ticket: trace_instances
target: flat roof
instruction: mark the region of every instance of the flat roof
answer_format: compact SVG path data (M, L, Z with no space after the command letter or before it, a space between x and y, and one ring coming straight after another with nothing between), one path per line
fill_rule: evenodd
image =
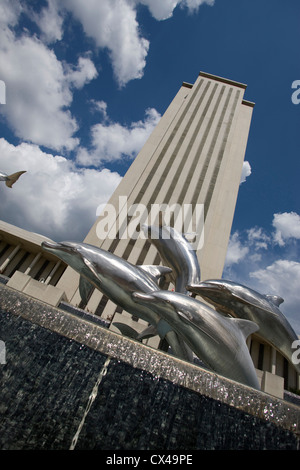
M32 232L23 229L8 223L0 220L0 239L17 246L19 244L24 248L33 253L37 253L42 251L45 258L54 260L58 260L56 257L49 253L44 251L41 247L41 243L44 241L52 241L51 239L45 236Z
M221 77L211 74L201 71L200 71L199 75L218 81L235 86L245 89L247 88L247 85L242 83L225 78Z

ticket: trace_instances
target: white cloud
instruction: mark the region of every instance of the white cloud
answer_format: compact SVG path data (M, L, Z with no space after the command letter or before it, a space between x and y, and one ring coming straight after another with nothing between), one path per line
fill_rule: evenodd
M115 77L118 83L121 87L133 79L138 79L143 76L146 63L146 59L150 44L149 40L142 37L139 25L136 18L136 8L138 4L146 5L154 18L158 20L164 20L171 17L176 6L186 7L191 12L195 12L203 4L214 5L214 0L100 0L65 0L62 5L69 10L81 23L87 36L91 37L95 42L96 46L100 48L106 48L109 52L110 57Z
M244 161L243 164L241 176L240 184L246 181L246 178L251 175L251 167L248 161Z
M181 3L181 0L163 0L165 1L159 0L136 0L134 1L138 4L139 3L147 6L150 12L155 19L159 21L167 19L171 17L176 6Z
M97 47L102 48L107 48L111 59L112 65L116 79L120 86L124 86L130 80L142 77L150 42L141 36L138 23L136 19L136 11L131 3L125 0L100 0L65 0L64 6L68 8L81 23L87 36L93 38Z
M76 88L80 89L87 83L94 79L98 74L95 65L89 57L79 57L77 66L72 66L68 64L66 66L66 80Z
M229 241L225 264L227 268L228 267L234 264L236 264L243 260L249 252L249 250L248 246L244 246L240 239L239 233L238 232L234 232Z
M201 5L206 4L210 6L213 6L214 4L214 0L182 0L182 4L185 6L192 12L198 9Z
M300 310L299 312L300 298L299 286L300 284L300 263L295 261L283 259L279 259L265 268L250 273L250 278L257 280L256 289L262 293L268 294L279 295L284 299L284 303L280 306L280 310L285 314L298 334L300 334Z
M250 287L263 294L280 295L285 300L280 309L291 323L295 330L300 334L300 293L299 289L300 281L300 263L294 259L297 254L297 244L289 245L285 241L292 239L296 242L299 237L299 215L292 213L274 214L273 225L276 229L275 236L277 248L274 243L274 234L270 228L269 232L261 227L254 227L242 232L234 232L230 238L226 260L223 274L223 278L228 278Z
M271 238L267 235L261 227L254 227L248 230L247 231L247 237L249 244L253 246L255 250L262 249L267 249L270 242L271 242Z
M19 138L55 149L73 149L79 142L73 136L77 129L77 123L66 108L71 104L72 94L65 78L64 71L62 65L57 59L54 53L35 37L22 36L16 39L10 30L6 29L0 32L0 74L6 85L6 106L1 108L13 130Z
M101 100L97 101L98 100L91 99L92 109L93 111L97 111L101 113L102 114L103 120L109 120L109 118L107 112L107 104L105 101Z
M106 202L121 180L121 176L106 169L99 171L88 169L77 169L73 162L63 157L45 153L36 145L23 143L17 146L9 144L5 139L0 138L1 170L7 173L23 170L27 171L11 189L7 188L4 184L0 185L0 215L1 219L25 229L36 232L57 240L69 239L81 241L96 219L96 212L99 205Z
M41 31L41 38L47 43L51 43L62 39L63 35L63 24L64 18L60 13L57 4L56 0L48 0L48 5L42 9L39 13L32 11L28 11L29 15L36 23L39 27Z
M86 166L92 165L96 166L105 161L113 161L121 159L124 155L133 159L139 151L158 122L160 118L159 113L154 109L147 109L145 119L142 121L134 122L128 127L109 121L104 123L94 125L92 129L92 149L80 148L77 155L77 160L79 164ZM106 107L103 106L103 102L101 102L102 109L106 111Z
M159 21L167 19L171 17L176 6L185 7L189 10L190 13L197 11L199 7L203 4L207 4L213 7L214 3L214 0L153 0L129 0L129 1L142 4L148 7L150 12L155 19Z
M0 3L0 25L5 25L5 26L9 25L14 26L18 21L19 16L22 10L19 0L2 0Z
M89 57L79 57L77 66L73 67L68 64L64 64L58 60L54 52L35 36L31 37L25 33L16 37L12 30L4 25L0 32L0 75L6 86L6 106L1 107L1 112L5 115L10 126L17 136L23 140L48 147L58 151L74 149L79 143L79 139L74 136L78 129L77 121L70 113L69 108L73 100L72 87L81 88L88 82L96 77L97 72L93 63Z
M284 213L278 213L274 214L272 224L276 230L274 235L274 239L280 246L284 246L287 240L293 239L300 239L300 217L297 213L293 212L286 212Z

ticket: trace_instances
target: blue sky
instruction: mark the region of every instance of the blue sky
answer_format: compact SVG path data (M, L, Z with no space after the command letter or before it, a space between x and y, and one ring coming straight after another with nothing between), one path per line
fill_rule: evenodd
M200 70L248 84L244 99L256 102L245 159L251 169L240 188L224 276L246 284L264 293L280 294L285 300L281 308L300 334L299 290L300 278L299 246L300 230L299 185L299 154L300 96L300 69L299 54L300 32L300 0L82 0L42 1L0 0L0 78L6 85L5 104L0 102L0 170L9 173L24 169L28 171L10 191L3 183L0 187L0 219L55 239L83 239L95 219L98 209L109 197L120 181L126 170L184 81L194 83Z

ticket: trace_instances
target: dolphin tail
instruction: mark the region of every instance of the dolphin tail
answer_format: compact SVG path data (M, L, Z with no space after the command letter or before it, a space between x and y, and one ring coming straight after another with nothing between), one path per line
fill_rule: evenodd
M229 322L234 322L238 327L242 333L245 339L245 340L252 334L259 330L259 329L258 325L254 322L250 320L243 319L237 318L228 318Z
M121 333L125 336L127 336L133 339L137 340L139 333L128 325L118 322L114 322L113 325L117 328L118 328Z
M154 336L158 335L158 332L155 326L151 325L147 327L141 332L140 333L133 328L126 324L124 324L120 322L114 322L113 325L119 329L122 334L138 341L142 341L143 339L147 339Z
M5 185L11 188L13 184L17 181L22 174L26 172L27 171L21 171L8 175Z

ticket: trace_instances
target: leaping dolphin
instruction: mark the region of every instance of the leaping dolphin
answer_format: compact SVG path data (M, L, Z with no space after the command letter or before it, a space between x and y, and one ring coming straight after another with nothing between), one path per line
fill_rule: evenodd
M246 342L247 337L258 329L257 325L251 321L226 317L198 300L180 293L163 290L146 294L137 292L132 294L134 299L141 307L151 307L162 318L171 325L200 359L215 372L226 377L257 389L260 388L255 370Z
M155 246L159 253L164 264L172 268L170 276L175 286L175 291L190 295L186 287L189 284L195 284L200 283L201 277L200 268L196 254L191 245L185 237L173 228L168 226L152 226L142 225L142 229L149 240Z
M280 296L263 295L250 288L232 281L226 280L213 279L202 282L197 285L189 285L188 289L192 292L199 295L204 299L210 302L220 311L235 317L242 318L254 321L258 325L259 329L257 334L267 341L291 362L293 353L292 344L294 341L299 339L289 322L278 307L284 301ZM297 371L300 375L300 365L294 364Z
M91 245L83 243L67 242L55 243L46 241L41 243L44 250L54 254L69 265L80 274L81 278L80 282L81 292L89 291L91 284L102 292L112 301L130 313L140 318L154 326L161 338L165 338L172 348L174 354L185 360L190 360L190 354L186 347L167 322L163 320L151 309L146 306L140 307L132 298L132 293L138 290L144 293L149 293L158 289L157 278L171 272L171 269L163 266L136 266L121 258L111 253Z
M23 173L26 173L26 171L20 171L9 175L8 175L2 172L0 172L0 181L5 181L6 186L7 186L10 188L12 188L12 186L19 178Z

